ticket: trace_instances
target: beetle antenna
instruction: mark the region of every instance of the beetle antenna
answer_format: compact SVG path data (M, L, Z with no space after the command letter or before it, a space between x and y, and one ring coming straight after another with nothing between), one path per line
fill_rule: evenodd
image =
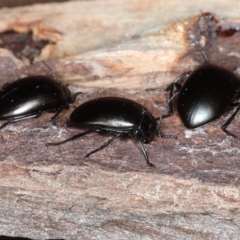
M74 103L78 95L82 94L84 92L76 92L73 96L72 98L71 96L71 103ZM69 86L69 84L66 84L67 89ZM75 108L76 108L76 107L75 106Z
M163 88L148 88L144 91L150 92L155 91L159 92L163 92L166 90Z
M44 61L41 62L48 68L51 73L51 74L56 81L58 81L58 80L54 72L50 66Z
M138 142L140 146L143 153L145 159L148 165L148 166L153 167L155 167L155 165L149 161L149 159L145 149L141 141L139 139Z
M78 95L82 94L82 92L79 92L75 93L75 94L72 99L72 103L74 103Z
M174 98L180 93L178 92L176 92L168 101L160 117L158 122L157 129L159 137L164 138L176 138L174 139L178 138L174 135L165 135L167 136L162 135L161 131L160 130L160 124L162 120L165 116L164 114L166 111L170 103L173 99Z
M198 48L201 53L203 57L204 61L205 64L209 64L209 60L206 54L206 53L203 48L199 43L195 42L194 41L194 45Z
M205 51L204 51L202 47L200 47L200 52L201 52L204 59L205 64L209 64L209 60L207 56Z

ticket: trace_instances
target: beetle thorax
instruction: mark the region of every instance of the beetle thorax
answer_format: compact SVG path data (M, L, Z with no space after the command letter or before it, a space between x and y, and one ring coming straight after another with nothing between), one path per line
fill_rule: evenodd
M204 65L192 72L182 87L177 98L176 104L179 115L182 121L187 128L195 128L201 126L218 118L224 114L228 110L238 97L238 91L240 83L240 79L232 72L224 68L210 64Z

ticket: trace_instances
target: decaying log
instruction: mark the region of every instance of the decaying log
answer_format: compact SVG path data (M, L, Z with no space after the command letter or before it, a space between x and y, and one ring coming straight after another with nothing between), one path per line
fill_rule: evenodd
M177 139L161 139L156 136L153 142L145 146L151 161L157 166L153 168L148 167L137 144L131 139L116 140L111 145L86 159L85 154L102 144L110 137L92 134L57 147L45 147L45 143L63 140L82 130L66 128L65 122L73 108L62 112L56 121L58 126L51 125L48 120L52 114L44 113L40 118L27 120L11 124L1 130L0 141L0 208L1 214L0 235L28 237L34 239L240 239L240 163L239 159L240 147L239 138L228 137L220 128L230 114L227 113L216 121L195 130L186 130L177 115L164 119L160 127L164 134L175 134ZM51 75L48 68L39 61L44 59L61 81L68 83L73 92L82 91L74 105L78 105L93 98L105 96L121 96L135 100L147 107L156 117L160 116L168 97L168 93L158 89L146 90L150 88L164 88L177 76L186 71L190 71L203 62L201 54L194 43L198 43L203 46L211 62L224 66L238 73L240 64L239 35L238 31L240 23L238 12L240 5L237 1L210 1L181 2L181 9L176 8L176 1L129 1L123 0L114 2L110 1L77 1L65 3L38 5L1 10L0 32L5 36L10 30L20 34L30 33L31 45L28 40L17 54L7 42L0 42L1 85L26 75ZM240 118L238 115L228 129L236 135L240 137ZM28 51L35 48L31 41L41 43L39 51Z

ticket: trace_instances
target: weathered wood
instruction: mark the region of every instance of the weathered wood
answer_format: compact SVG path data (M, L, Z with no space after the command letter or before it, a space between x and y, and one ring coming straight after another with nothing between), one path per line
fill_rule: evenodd
M145 145L151 161L157 168L148 168L138 146L132 139L115 140L111 145L86 159L84 155L106 141L110 137L93 134L57 147L45 147L45 142L60 141L81 131L74 129L66 129L65 122L72 109L63 112L57 119L58 128L47 122L52 113L44 113L39 119L31 119L12 124L1 130L0 141L0 201L1 221L0 235L19 236L29 237L33 239L155 239L238 239L240 235L240 216L239 212L240 188L239 139L226 136L219 128L227 120L228 113L213 123L192 131L185 129L177 115L163 120L161 127L164 134L174 134L178 136L177 140L155 138L152 143ZM36 60L60 56L61 58L46 61L61 80L73 84L69 87L75 92L80 90L84 93L78 97L75 105L100 96L122 96L138 101L148 108L156 118L160 115L167 100L168 94L162 91L146 91L147 88L164 87L180 73L191 70L202 62L202 56L191 43L197 40L206 45L207 53L212 62L223 65L230 69L236 69L239 65L239 35L228 33L239 27L236 2L234 6L224 1L215 1L211 3L203 1L180 3L185 5L186 10L176 11L176 1L171 1L167 4L160 1L127 1L123 0L113 3L109 1L77 2L33 6L0 11L3 20L0 24L0 31L9 30L10 26L15 30L24 32L42 26L48 29L46 38L53 41L52 33L61 32L61 38L55 38L54 54L45 54L51 44L47 45ZM0 50L2 70L0 80L4 83L25 75L49 74L48 70L41 62L30 66L28 60L19 61L6 50ZM64 42L76 40L77 33L79 41L87 45L81 48L79 42L74 53L70 51L66 53L67 57L62 56L63 50L57 51ZM207 14L199 15L199 9L204 3L210 12L218 3L219 11L213 16ZM239 124L240 119L238 115L228 130L240 136ZM82 19L82 24L68 25L71 21L70 12L79 9L79 15L73 14L73 18ZM82 28L84 20L89 28L83 32ZM42 39L36 30L34 37ZM107 22L109 32L104 36ZM226 19L220 19L217 14L223 15ZM98 43L88 40L94 37ZM127 30L130 37L125 39ZM24 17L17 18L17 13ZM67 25L60 25L65 20ZM123 17L123 11L127 17Z

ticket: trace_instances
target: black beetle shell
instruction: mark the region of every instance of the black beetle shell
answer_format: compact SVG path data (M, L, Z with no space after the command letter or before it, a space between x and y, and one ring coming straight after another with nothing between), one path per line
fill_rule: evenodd
M143 141L144 143L148 143L152 141L154 136L156 133L156 120L148 110L137 102L128 99L117 97L104 97L102 98L98 98L84 103L74 110L68 119L67 126L70 127L84 128L96 130L100 132L115 133L120 133L127 136L131 137L135 137L139 140Z
M224 68L214 65L210 64L206 64L198 68L192 72L184 83L181 89L177 98L176 103L177 110L182 121L186 127L190 129L198 127L203 125L218 118L222 115L228 110L235 99L239 96L240 80L234 73Z
M4 86L0 92L0 120L8 119L21 118L18 116L26 116L35 113L44 111L55 112L63 108L67 108L71 100L70 92L68 88L55 80L48 77L42 76L33 76L20 79L5 86Z

